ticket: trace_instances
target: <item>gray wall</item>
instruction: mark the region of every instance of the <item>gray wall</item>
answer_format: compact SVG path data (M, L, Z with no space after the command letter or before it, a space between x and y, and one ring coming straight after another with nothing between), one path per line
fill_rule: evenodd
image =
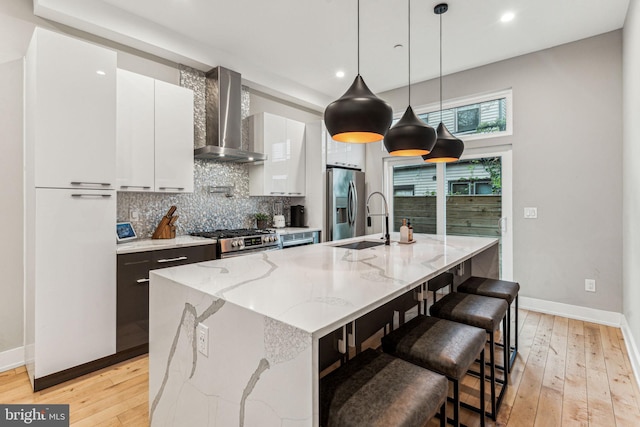
M623 207L622 215L623 223L623 311L636 346L640 343L640 309L638 305L640 298L640 169L638 165L640 161L640 121L638 117L640 113L640 66L640 2L636 0L631 0L623 35L623 82L624 86L623 107L624 132L623 137ZM639 356L636 352L635 357L635 364L640 363Z
M482 141L488 144L511 144L513 152L514 278L521 283L521 296L616 312L622 312L622 172L622 32L617 31L447 76L444 80L444 98L452 99L513 88L513 135ZM412 86L413 107L436 102L438 96L437 79ZM381 94L398 111L406 109L406 90L401 89ZM379 146L367 149L367 172L380 171L382 164ZM538 207L538 220L523 220L523 209L526 205ZM587 293L584 289L584 278L597 279L597 293Z
M0 247L0 271L2 275L0 289L0 352L22 346L23 338L22 330L23 326L23 229L23 170L22 133L23 117L22 110L23 60L17 60L0 65L0 138L2 150L0 157L0 199L2 203L3 243Z

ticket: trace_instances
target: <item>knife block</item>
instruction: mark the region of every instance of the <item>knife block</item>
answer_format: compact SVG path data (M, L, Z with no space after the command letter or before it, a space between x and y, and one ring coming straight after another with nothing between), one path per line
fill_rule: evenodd
M172 216L176 209L176 206L172 206L169 210L166 215L163 216L152 236L152 239L171 239L175 238L176 227L174 224L178 217L179 216Z

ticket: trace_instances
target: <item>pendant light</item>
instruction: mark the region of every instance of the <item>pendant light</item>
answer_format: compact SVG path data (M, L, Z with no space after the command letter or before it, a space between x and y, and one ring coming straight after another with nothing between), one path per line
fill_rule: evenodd
M353 83L341 97L327 106L324 113L325 125L334 140L341 142L354 143L368 143L382 140L389 129L392 121L392 109L390 105L373 94L365 83L360 74L360 0L357 0L357 36L358 44L357 75Z
M385 147L390 154L394 156L419 156L428 154L434 146L436 141L436 131L416 116L411 106L411 15L410 0L408 0L408 102L409 104L403 116L388 132L384 140Z
M422 157L425 162L432 163L444 163L453 162L458 161L464 150L464 145L463 141L457 138L450 133L442 121L442 116L443 112L442 103L443 98L442 93L442 16L448 9L448 4L442 3L434 7L434 13L440 16L440 83L440 123L437 128L437 138L436 143L433 149L429 154Z

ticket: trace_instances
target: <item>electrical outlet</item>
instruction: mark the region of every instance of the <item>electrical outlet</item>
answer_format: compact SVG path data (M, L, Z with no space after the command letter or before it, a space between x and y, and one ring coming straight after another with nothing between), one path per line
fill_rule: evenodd
M527 219L536 219L537 217L537 207L525 207L524 210L524 218Z
M130 221L138 221L139 219L139 212L134 210L131 210L130 213Z
M196 333L197 339L197 350L206 357L208 357L208 327L200 322L197 327Z
M592 292L596 292L596 281L593 279L585 279L585 291Z

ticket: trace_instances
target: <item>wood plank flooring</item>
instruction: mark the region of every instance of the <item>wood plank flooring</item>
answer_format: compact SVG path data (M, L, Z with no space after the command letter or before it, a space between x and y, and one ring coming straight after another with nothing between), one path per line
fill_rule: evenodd
M544 426L640 427L640 391L633 374L620 329L520 309L519 353L510 376L510 383L496 422L488 421L487 426ZM142 356L33 394L24 366L0 374L0 403L69 403L71 426L148 426L148 358ZM463 380L461 389L463 400L476 404L479 379L468 376ZM462 410L461 421L470 427L479 426L477 416L469 411ZM432 421L427 426L437 426L438 422Z

